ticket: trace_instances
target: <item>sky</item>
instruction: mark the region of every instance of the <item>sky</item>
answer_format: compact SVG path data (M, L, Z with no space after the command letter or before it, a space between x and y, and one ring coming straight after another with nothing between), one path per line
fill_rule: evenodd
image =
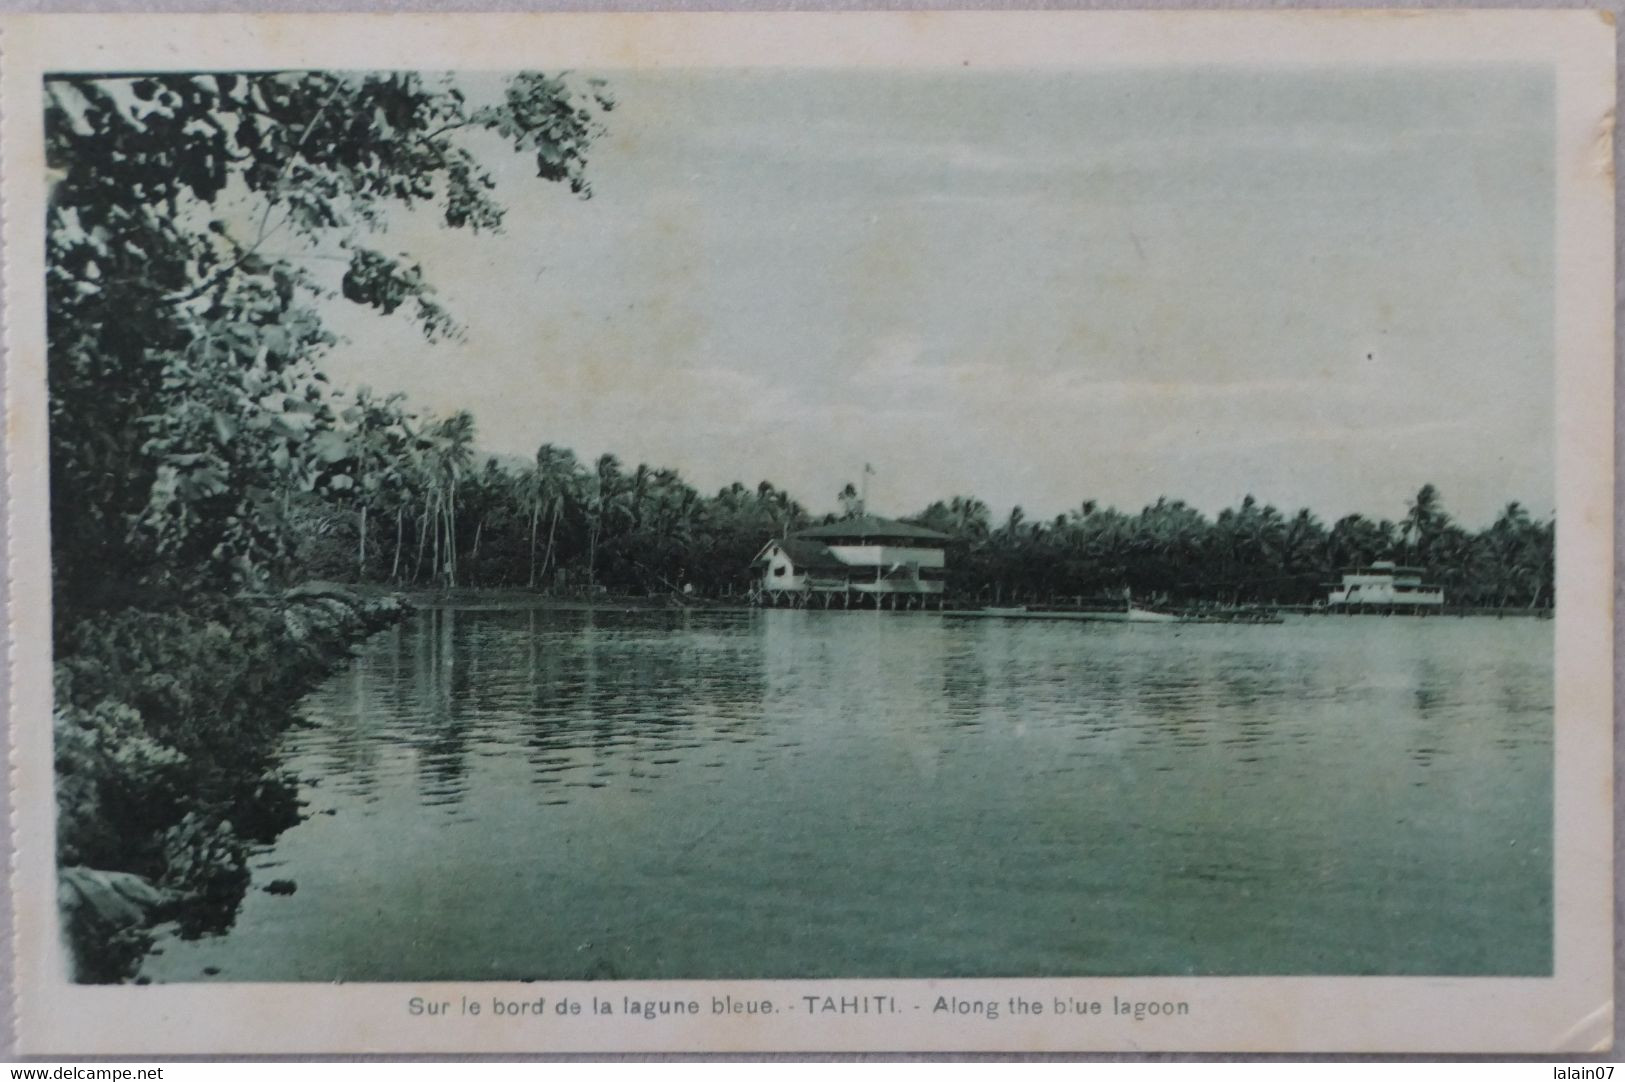
M428 344L410 322L336 302L326 318L346 339L326 366L339 383L402 391L429 411L473 410L487 451L529 457L541 442L677 469L701 491L770 479L819 513L871 463L870 509L898 516L960 493L1048 518L1091 499L1132 512L1164 495L1213 513L1252 494L1283 509L1397 518L1421 484L1435 483L1458 520L1483 526L1511 499L1544 516L1554 509L1552 72L1531 67L1329 68L1124 68L1069 71L598 71L618 102L588 160L593 198L581 201L493 141L477 145L510 212L501 236L445 231L426 214L399 214L375 247L412 253L468 333L464 342Z

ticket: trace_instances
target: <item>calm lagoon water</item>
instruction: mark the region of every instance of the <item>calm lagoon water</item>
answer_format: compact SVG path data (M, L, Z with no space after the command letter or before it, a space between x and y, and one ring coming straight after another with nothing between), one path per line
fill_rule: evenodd
M305 701L307 724L286 738L288 765L304 779L308 818L253 859L255 883L231 932L190 943L167 935L142 972L153 980L603 979L1238 974L1543 974L1551 972L1552 624L1529 619L1297 618L1277 626L1121 625L954 619L931 614L783 611L712 613L437 609L370 640L359 658ZM257 889L280 877L298 883L292 896Z

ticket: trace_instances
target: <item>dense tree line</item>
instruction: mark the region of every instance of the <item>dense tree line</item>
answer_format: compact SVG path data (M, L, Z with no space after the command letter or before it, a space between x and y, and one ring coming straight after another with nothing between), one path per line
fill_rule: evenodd
M738 483L705 497L672 470L641 465L629 468L611 453L586 462L567 449L543 443L529 461L503 460L476 452L474 419L464 411L442 418L415 415L398 395L381 398L364 388L335 409L336 433L345 450L327 486L302 494L293 511L301 542L297 560L303 575L412 588L522 587L566 594L652 594L685 590L707 596L725 596L746 590L748 566L765 541L811 523L805 508L768 481L751 488Z
M1159 499L1133 515L1086 500L1074 510L1047 520L1028 521L1018 506L996 525L981 500L962 498L936 503L911 520L952 535L949 588L979 599L1037 601L1116 596L1128 589L1134 596L1229 604L1307 604L1323 600L1341 570L1382 560L1423 568L1426 580L1442 585L1451 605L1540 607L1552 604L1555 523L1535 520L1519 502L1508 503L1491 526L1474 533L1451 519L1434 485L1425 484L1395 521L1348 513L1328 526L1307 507L1288 514L1250 497L1210 519L1181 500Z
M611 453L589 462L553 444L542 444L531 461L506 461L476 453L474 420L464 412L442 419L415 416L399 395L382 400L364 389L337 412L343 472L302 506L302 564L306 574L411 587L521 587L575 595L597 592L645 595L687 590L703 596L739 595L749 588L751 560L767 539L860 511L852 485L836 495L841 511L818 517L769 481L703 495L671 469L625 465ZM1554 526L1510 502L1490 527L1474 532L1451 519L1436 488L1429 483L1394 520L1347 513L1329 526L1308 508L1287 514L1251 498L1210 518L1180 500L1160 499L1132 514L1088 502L1052 519L1028 520L1019 506L995 523L985 502L964 496L936 502L906 520L950 535L949 591L963 600L1046 602L1133 596L1232 604L1302 604L1325 598L1327 582L1345 568L1384 559L1421 567L1454 604L1537 607L1552 601Z

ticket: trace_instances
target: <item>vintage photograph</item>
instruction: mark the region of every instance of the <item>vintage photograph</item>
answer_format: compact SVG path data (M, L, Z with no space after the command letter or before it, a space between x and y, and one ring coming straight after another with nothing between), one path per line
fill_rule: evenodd
M1556 67L1532 62L937 64L554 64L118 67L43 70L39 81L49 565L55 931L71 984L960 980L995 978L1556 977L1559 542L1582 515L1560 484L1560 109ZM1009 1001L945 996L888 1008L996 1018ZM1189 996L1123 999L1139 1017L1188 1014ZM612 1010L682 1015L687 997L654 992ZM796 1010L780 996L738 1011Z

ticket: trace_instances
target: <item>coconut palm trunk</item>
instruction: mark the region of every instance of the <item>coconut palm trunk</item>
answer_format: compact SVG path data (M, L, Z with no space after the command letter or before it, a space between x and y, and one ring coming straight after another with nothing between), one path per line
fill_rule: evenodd
M448 482L446 498L442 502L445 527L445 539L443 574L443 581L446 588L452 588L456 586L455 571L456 560L455 537L455 486Z
M533 504L531 508L528 552L529 560L529 575L528 584L531 589L535 589L537 566L536 560L539 519L539 507Z
M588 581L589 585L596 585L596 549L600 525L595 514L595 519L589 531L589 548Z
M397 506L397 523L395 544L390 579L392 583L398 583L403 535L403 528L404 504Z
M542 566L542 574L545 580L554 556L556 531L562 503L562 497L555 497L546 550Z
M430 543L429 534L432 526L434 535L433 540L436 561L438 561L438 544L439 540L438 521L438 513L434 506L434 494L426 494L423 517L420 523L418 555L413 577L414 582L421 581L421 567ZM431 567L437 566L432 563Z

